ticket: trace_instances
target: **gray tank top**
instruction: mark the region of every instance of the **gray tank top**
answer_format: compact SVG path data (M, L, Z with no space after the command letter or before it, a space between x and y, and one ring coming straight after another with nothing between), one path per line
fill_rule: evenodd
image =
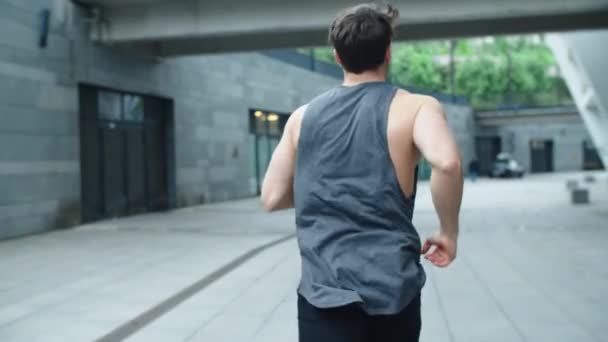
M294 186L297 233L302 262L302 275L298 292L313 305L320 308L336 307L356 303L366 312L373 315L398 313L421 291L426 279L420 260L420 238L412 223L414 196L407 199L400 188L388 148L387 133L388 110L397 89L384 82L369 82L350 87L339 86L319 96L309 104L303 116L298 146Z

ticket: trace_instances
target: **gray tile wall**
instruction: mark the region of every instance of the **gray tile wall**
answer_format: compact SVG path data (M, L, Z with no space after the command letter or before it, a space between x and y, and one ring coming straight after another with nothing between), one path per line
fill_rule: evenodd
M523 165L526 170L530 170L531 162L530 149L529 144L530 140L541 139L553 140L554 148L553 154L554 158L554 171L573 171L582 169L583 161L583 141L590 138L586 128L582 122L578 123L532 124L507 125L498 129L498 134L502 139L504 151L512 153L513 157Z
M0 3L0 106L0 238L42 231L49 228L69 226L79 222L79 199L80 195L78 127L77 112L77 93L73 82L69 83L70 44L64 33L55 26L51 32L48 49L38 49L39 10L44 6L50 5L50 1L27 1L8 0Z
M445 104L444 102L443 107L450 127L459 146L461 155L462 164L466 173L469 162L476 158L475 144L476 126L474 121L473 110L470 106L459 105L455 104Z
M25 2L11 0L0 3L0 152L0 239L77 224L80 220L80 192L78 112L78 83L82 82L124 90L173 98L175 102L177 197L179 206L251 196L249 181L248 109L258 107L284 112L292 111L338 81L253 53L191 57L165 60L129 55L89 43L86 36L86 25L81 13L77 13L73 26L53 21L48 47L42 50L37 46L40 9L52 6L52 1L37 0Z

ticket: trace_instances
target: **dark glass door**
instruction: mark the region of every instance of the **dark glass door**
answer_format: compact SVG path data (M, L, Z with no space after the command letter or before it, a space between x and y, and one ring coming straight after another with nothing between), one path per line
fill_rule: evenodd
M129 128L125 130L126 134L126 153L127 175L128 214L136 214L146 211L146 205L145 201L146 195L144 149L144 136L142 127Z
M161 125L150 125L146 131L146 135L145 139L146 145L146 166L148 196L147 201L147 206L149 210L160 210L166 208L167 202L167 189L166 174L164 136L164 131Z
M124 140L122 131L118 129L102 128L103 146L103 161L104 207L104 216L109 217L117 217L126 214L127 210L127 190L125 186L125 169Z
M85 223L107 217L116 217L150 211L167 209L169 205L169 186L175 183L168 181L169 155L173 156L168 130L172 128L170 119L172 114L171 102L164 99L131 94L84 85L80 87L82 207L82 218Z
M593 143L589 140L585 140L582 145L583 151L583 167L582 165L583 170L600 170L604 168L603 164L599 155Z
M289 116L286 114L278 114L274 112L270 112L258 110L250 110L250 141L252 144L252 165L251 169L253 182L254 194L260 194L264 176L273 153L279 142L283 132L286 123Z
M486 136L482 137L476 137L477 142L476 144L478 160L479 164L479 170L480 174L485 175L489 175L492 169L494 161L495 161L498 154L501 153L502 145L502 141L500 137L496 136Z
M536 139L530 141L531 170L534 173L549 172L553 171L554 166L553 163L553 140L548 140Z

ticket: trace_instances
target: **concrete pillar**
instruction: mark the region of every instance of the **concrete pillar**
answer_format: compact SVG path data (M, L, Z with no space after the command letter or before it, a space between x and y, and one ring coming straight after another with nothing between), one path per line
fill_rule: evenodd
M559 65L563 76L575 101L584 122L597 149L604 166L608 168L608 79L606 75L608 68L606 64L608 57L608 46L604 43L608 41L608 29L598 31L582 31L569 33L551 34L547 36L547 41L552 50Z

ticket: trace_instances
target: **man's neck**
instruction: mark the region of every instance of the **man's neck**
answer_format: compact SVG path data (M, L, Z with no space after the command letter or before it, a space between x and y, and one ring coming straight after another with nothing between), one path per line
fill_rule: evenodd
M374 82L382 82L386 81L386 73L382 70L375 70L371 71L366 71L360 74L356 74L347 72L344 73L344 77L343 86L353 86L361 83Z

